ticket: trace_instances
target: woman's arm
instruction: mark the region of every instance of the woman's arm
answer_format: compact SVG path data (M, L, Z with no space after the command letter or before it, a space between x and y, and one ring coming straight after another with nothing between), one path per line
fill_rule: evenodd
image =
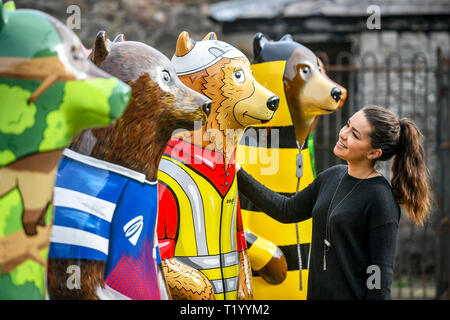
M391 300L391 288L393 273L393 269L395 257L396 246L398 227L398 223L394 222L392 222L379 226L375 227L369 230L370 261L368 266L373 266L367 270L368 274L366 295L366 299L373 300Z
M392 281L397 242L399 211L400 209L390 193L380 197L371 208L368 233L369 241L369 266L372 266L368 273L366 299L391 299L390 292Z
M290 197L285 196L271 190L263 185L242 169L238 170L238 188L254 205L274 219L283 223L293 223L302 221L312 217L311 213L314 205L315 193L315 181L294 196Z

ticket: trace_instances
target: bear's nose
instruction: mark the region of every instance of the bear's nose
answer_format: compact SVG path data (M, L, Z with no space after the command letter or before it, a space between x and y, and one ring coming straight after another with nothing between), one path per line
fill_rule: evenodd
M206 102L208 103L204 103L202 106L203 111L204 111L207 116L210 114L211 110L211 102Z
M279 103L279 99L278 97L274 95L268 99L267 104L268 109L273 110L271 111L276 111L278 107Z
M336 87L334 87L331 91L331 95L333 99L337 102L341 99L341 97L342 93L340 89Z

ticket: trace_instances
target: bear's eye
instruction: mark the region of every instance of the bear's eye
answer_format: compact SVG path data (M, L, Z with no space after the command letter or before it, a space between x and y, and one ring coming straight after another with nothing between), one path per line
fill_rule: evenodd
M164 72L163 70L161 76L163 80L163 81L168 82L171 80L171 77L168 71L164 70Z
M240 83L243 83L245 80L245 75L243 71L244 70L236 70L233 75L234 75L235 80Z
M302 68L302 71L305 75L306 73L307 75L310 70L310 68L306 66Z
M79 49L75 46L72 46L71 48L72 58L75 60L79 60L83 58L83 56Z

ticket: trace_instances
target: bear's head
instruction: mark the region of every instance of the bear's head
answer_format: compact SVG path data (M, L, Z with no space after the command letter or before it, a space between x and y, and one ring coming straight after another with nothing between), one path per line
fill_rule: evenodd
M111 42L104 31L100 31L95 40L89 57L95 65L125 82L131 87L132 91L130 102L123 114L114 125L105 128L86 130L73 141L70 148L78 152L111 162L145 174L150 181L155 179L159 162L163 151L171 137L173 131L178 129L193 130L195 122L203 123L210 111L211 101L206 97L185 86L178 77L169 59L157 50L141 42L131 41L126 41L124 35L119 35Z
M0 105L0 167L34 153L60 149L68 145L75 134L82 129L87 127L107 125L120 116L128 103L131 90L127 85L96 67L82 53L82 44L76 35L66 26L54 18L38 10L10 9L0 1L0 94L1 98Z
M97 66L132 86L132 99L122 118L130 118L141 123L146 117L148 121L156 121L164 125L164 129L172 131L178 128L193 129L195 121L205 121L207 115L210 111L210 101L184 85L177 76L176 72L169 59L157 50L141 42L126 41L124 35L119 35L111 42L104 31L100 31L94 43L90 57Z
M310 128L317 116L334 112L341 107L345 101L347 94L347 90L327 77L321 61L311 50L297 42L294 41L291 35L285 35L278 41L272 41L267 38L261 33L257 33L254 38L254 66L260 64L275 62L282 62L285 68L281 69L282 74L279 78L283 83L284 93L292 121L296 131L297 140L301 140L300 135L304 139L304 134L300 134L299 131L304 131ZM267 81L267 87L271 89L270 82L274 81L275 77L268 76Z
M251 69L250 63L243 53L234 47L222 41L217 40L215 33L211 32L200 41L194 41L187 32L182 32L179 36L177 41L176 52L172 59L173 64L179 77L187 86L211 99L212 103L211 111L206 124L206 133L217 130L226 136L228 130L242 129L249 125L264 123L272 118L278 106L279 98L262 86L254 78ZM216 140L216 147L219 151L223 146Z

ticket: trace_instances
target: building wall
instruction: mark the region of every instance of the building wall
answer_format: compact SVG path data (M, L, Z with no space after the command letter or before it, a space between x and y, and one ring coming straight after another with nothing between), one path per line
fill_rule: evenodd
M371 104L377 104L387 107L398 115L411 118L418 124L425 136L425 147L427 154L428 164L432 177L436 172L436 160L435 155L437 100L436 80L437 56L437 48L440 47L444 55L448 55L450 51L450 34L443 32L433 32L428 34L421 32L407 32L384 31L379 32L364 32L360 34L356 52L360 65L375 66L374 61L370 55L373 54L380 69L392 66L388 80L386 71L378 72L378 85L375 89L374 83L374 72L365 72L361 77L364 85L360 88L358 103L362 105ZM401 70L395 69L402 66ZM391 172L386 172L389 176Z
M67 13L67 8L73 4L79 6L81 18L80 29L73 29L80 38L85 46L90 49L98 31L105 30L109 38L113 39L116 35L123 33L127 40L141 41L157 49L167 56L171 58L175 50L177 37L183 31L188 31L194 39L202 39L210 30L220 34L219 26L207 19L209 5L218 0L97 0L60 0L56 1L40 0L15 0L16 8L29 8L41 10L57 18L65 24L71 13Z

